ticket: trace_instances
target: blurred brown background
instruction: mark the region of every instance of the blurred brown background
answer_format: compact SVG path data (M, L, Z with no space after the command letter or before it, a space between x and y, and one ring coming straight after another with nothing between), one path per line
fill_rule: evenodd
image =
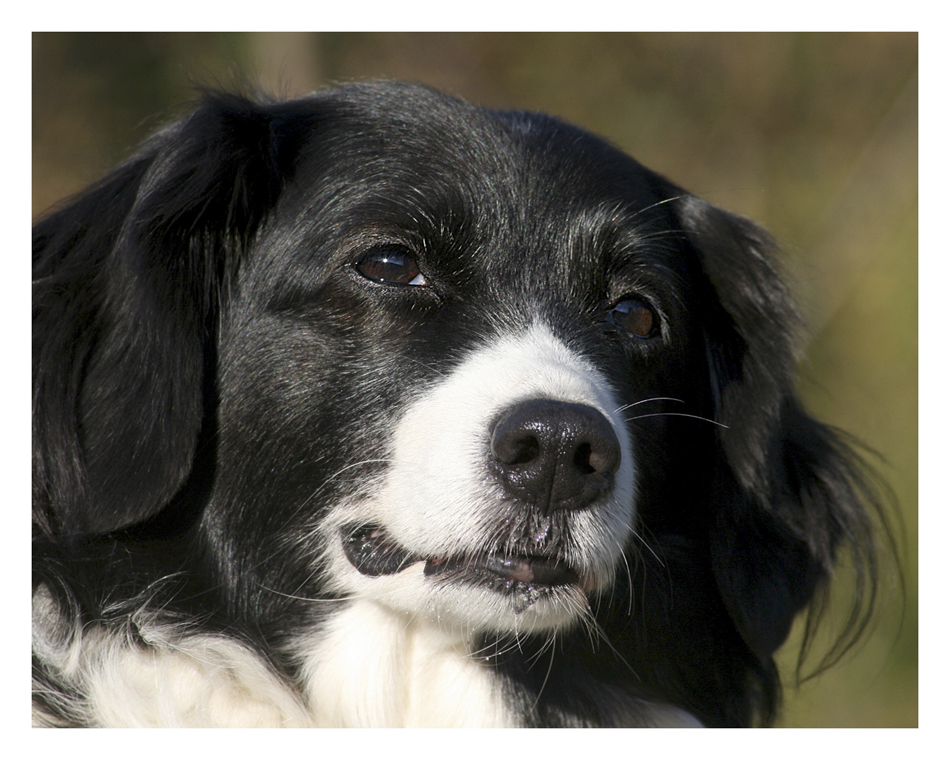
M913 34L404 34L389 33L255 34L83 34L33 34L33 214L90 182L129 153L136 143L194 98L196 84L258 83L271 93L298 95L337 82L369 77L418 80L488 106L543 110L603 135L647 165L710 200L758 220L784 242L812 330L803 354L801 389L810 407L821 417L853 433L884 457L880 468L898 496L895 513L906 591L902 600L895 572L886 575L877 625L862 647L830 671L788 691L784 726L917 726L917 378L917 36ZM792 675L794 641L782 653L783 670Z

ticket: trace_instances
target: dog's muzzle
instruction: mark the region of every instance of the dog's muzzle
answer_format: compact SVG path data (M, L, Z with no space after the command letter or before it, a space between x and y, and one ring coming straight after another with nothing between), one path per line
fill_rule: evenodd
M498 415L489 427L487 467L508 498L548 525L553 513L587 509L609 494L621 460L621 446L607 417L591 406L548 399L534 399L513 404ZM424 576L483 583L508 592L514 585L543 588L584 584L578 572L558 558L558 546L546 546L544 553L510 548L521 541L510 541L502 548L467 553L462 556L422 556L399 545L382 525L374 524L352 524L344 530L343 543L345 558L364 576L393 575L414 564L424 562Z

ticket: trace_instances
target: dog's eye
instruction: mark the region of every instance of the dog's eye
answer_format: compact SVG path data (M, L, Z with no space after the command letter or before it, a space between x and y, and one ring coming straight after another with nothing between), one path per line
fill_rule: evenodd
M406 249L396 246L385 245L376 247L355 265L356 270L362 275L373 281L390 284L419 286L427 284L412 253Z
M659 320L652 308L642 300L635 298L627 298L617 303L607 314L606 318L608 322L628 332L641 338L650 338L656 336L659 326Z

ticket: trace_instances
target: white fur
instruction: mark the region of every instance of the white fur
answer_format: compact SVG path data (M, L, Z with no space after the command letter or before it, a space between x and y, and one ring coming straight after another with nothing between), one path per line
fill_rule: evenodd
M75 705L93 725L120 727L296 727L313 725L312 717L290 687L272 671L256 653L235 640L222 635L184 634L173 625L155 622L145 610L131 620L143 643L136 642L128 632L108 632L99 626L79 627L60 620L43 587L34 595L33 652L57 670L61 678L88 697L84 705ZM43 715L33 715L37 726L45 723Z
M89 672L89 694L98 723L115 727L305 727L312 725L311 717L290 688L271 672L260 658L247 648L225 636L188 636L177 642L150 642L150 648L131 647L114 640L107 646L92 648L98 655Z
M490 671L473 659L468 642L448 635L429 623L386 609L373 601L357 602L334 618L326 635L312 652L304 669L309 699L318 725L332 727L516 727L516 720L504 708Z
M621 444L622 458L612 494L602 503L571 515L571 530L574 540L568 562L581 574L585 591L594 593L609 587L632 527L634 512L634 465L629 437L614 394L603 374L557 339L546 326L537 323L523 333L504 336L476 351L448 376L414 400L396 425L392 449L392 464L377 495L336 511L326 525L332 573L342 591L408 614L421 615L463 638L485 630L522 632L548 630L572 623L586 608L586 600L579 589L565 589L518 612L500 595L484 588L453 586L450 590L425 578L421 561L392 576L369 577L361 575L344 558L338 533L340 526L353 521L380 523L401 546L427 558L481 551L498 518L498 508L505 495L485 470L490 423L502 410L521 400L541 398L591 405L609 419Z

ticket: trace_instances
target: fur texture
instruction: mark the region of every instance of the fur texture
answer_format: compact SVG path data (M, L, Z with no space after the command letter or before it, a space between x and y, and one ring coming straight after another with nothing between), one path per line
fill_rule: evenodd
M760 228L692 196L582 130L543 115L485 110L421 87L365 83L279 104L209 93L192 114L155 135L127 163L35 225L33 249L34 715L38 725L225 726L739 726L772 721L781 689L772 656L827 581L842 545L847 543L860 577L849 641L873 592L873 555L859 464L837 435L804 412L793 394L795 312L775 262L773 243Z

